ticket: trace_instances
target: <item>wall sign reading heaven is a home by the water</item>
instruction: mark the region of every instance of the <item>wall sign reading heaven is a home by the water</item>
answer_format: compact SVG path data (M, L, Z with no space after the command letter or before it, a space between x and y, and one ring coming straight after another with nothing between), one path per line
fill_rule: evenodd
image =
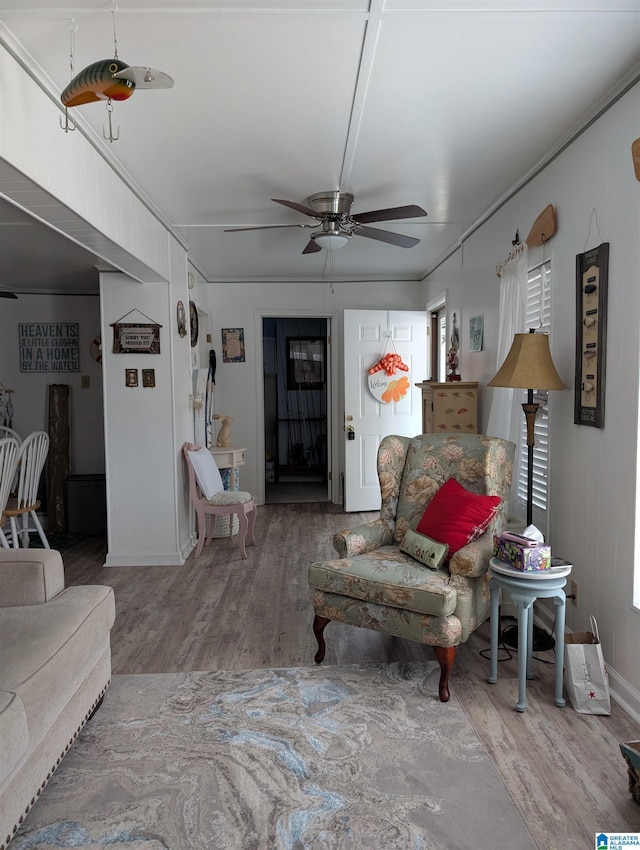
M19 338L20 372L76 372L80 371L78 339L78 323L66 323L22 323L18 325Z

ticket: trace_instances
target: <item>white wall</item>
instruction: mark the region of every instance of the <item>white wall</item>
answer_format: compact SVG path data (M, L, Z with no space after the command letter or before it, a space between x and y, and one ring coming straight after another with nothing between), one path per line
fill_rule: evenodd
M102 367L90 356L90 343L100 332L100 307L98 297L84 296L22 295L16 300L4 299L0 300L0 382L14 391L12 398L15 410L13 424L18 433L25 436L35 430L48 430L48 387L53 384L67 384L70 388L71 425L70 442L70 474L90 474L103 473L105 468L102 387ZM18 326L24 323L78 323L80 372L20 372ZM87 376L90 384L89 389L83 389L81 383L82 376Z
M99 299L92 299L92 330L81 328L83 352L101 327L103 340L103 394L86 415L104 416L104 453L96 442L93 452L104 455L107 484L109 565L181 564L194 544L180 448L183 441L193 438L193 416L188 402L191 391L191 362L189 337L179 338L176 320L177 301L188 303L186 250L122 179L102 144L94 146L93 132L80 119L76 133L60 133L58 95L28 73L29 61L2 23L0 33L7 43L0 45L0 77L3 86L0 107L0 190L18 205L42 218L128 274L102 274ZM112 355L112 324L135 308L163 325L160 355ZM54 321L59 312L66 316L73 299L52 299L39 316L27 315L29 321ZM93 466L96 459L85 457L93 422L80 422L84 440L77 449L82 465L72 467L73 472L84 472L84 463ZM156 389L143 388L140 373L142 366L156 369ZM135 390L125 386L124 368L139 368L139 386ZM29 308L30 301L19 299L16 307L3 300L4 315ZM39 401L34 393L34 422ZM30 375L43 386L45 378Z
M107 463L108 539L107 566L180 565L189 553L192 541L181 447L183 442L194 437L189 397L191 392L190 336L179 337L176 318L178 300L188 303L186 254L175 244L169 247L173 282L140 283L122 274L102 273L100 279L104 355L105 439ZM113 322L150 321L160 325L160 354L113 353ZM154 369L155 388L143 387L141 369ZM126 386L125 369L138 369L138 387Z
M589 614L596 614L612 684L617 696L640 712L640 666L637 659L640 642L640 611L631 608L634 558L634 527L640 300L640 184L634 177L630 146L640 131L640 86L636 86L466 241L463 247L425 281L424 291L426 300L445 289L461 304L461 370L463 379L486 383L495 373L499 283L494 267L507 256L517 227L523 239L537 216L549 202L557 208L558 232L545 249L552 257L553 281L551 350L558 372L571 391L550 393L551 453L550 486L550 539L554 552L574 562L572 577L579 585L579 606L567 605L567 624L573 631L587 628ZM573 425L576 322L576 255L607 240L610 244L605 421L604 429ZM469 318L484 313L485 352L469 353L468 335ZM480 421L485 428L488 420L491 389L481 388ZM529 252L530 264L543 259L543 247ZM599 230L591 219L593 209L597 215Z
M17 59L23 50L0 21L0 34L12 48L13 53L0 44L0 79L2 83L0 106L0 190L16 203L41 218L125 271L144 280L168 279L169 265L165 228L126 185L105 159L88 140L95 136L79 116L77 132L61 133L59 123L61 111L57 93L46 89L45 81L35 82ZM20 57L28 65L28 57Z
M333 450L332 464L335 501L339 499L339 473L343 467L343 421L342 310L347 309L380 309L407 310L424 309L421 283L405 282L352 282L332 285L328 282L207 284L202 287L204 300L213 318L212 331L212 344L217 354L218 366L216 376L215 411L233 417L232 440L234 445L247 448L245 465L240 469L240 487L249 491L261 502L264 497L264 436L262 428L263 404L263 381L262 316L318 316L331 318L333 342L331 385L333 432ZM244 327L246 361L242 363L223 363L221 351L221 329Z

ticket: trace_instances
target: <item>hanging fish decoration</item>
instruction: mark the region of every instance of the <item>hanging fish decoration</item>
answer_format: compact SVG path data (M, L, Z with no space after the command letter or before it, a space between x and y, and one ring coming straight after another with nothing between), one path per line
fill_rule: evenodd
M92 63L76 75L62 92L61 99L64 106L69 107L77 106L92 102L111 99L120 101L129 98L135 90L135 83L128 79L120 79L114 75L130 66L120 60L113 58Z
M61 102L66 107L73 107L92 102L112 100L119 101L128 99L134 92L136 88L171 88L174 83L173 79L163 72L147 67L132 67L116 58L94 62L75 76L61 94Z

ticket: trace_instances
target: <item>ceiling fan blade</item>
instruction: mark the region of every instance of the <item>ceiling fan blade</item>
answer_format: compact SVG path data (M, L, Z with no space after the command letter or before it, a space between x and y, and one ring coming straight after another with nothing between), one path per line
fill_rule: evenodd
M0 291L0 298L2 298L17 299L17 295L11 292L5 291Z
M322 251L322 249L312 238L307 244L301 254L307 254L314 253Z
M401 247L408 248L412 247L420 242L419 239L388 231L375 228L365 227L359 227L354 231L355 235L369 238Z
M426 216L429 215L425 210L416 205L405 205L391 208L361 213L355 213L351 215L356 222L369 223L379 221L384 221Z
M272 198L272 201L286 206L294 210L313 217L320 220L323 216L316 211L309 207L292 201Z
M261 226L229 228L225 229L224 232L232 232L256 230L274 229L291 228L308 228L315 227L315 224L291 224L287 225Z

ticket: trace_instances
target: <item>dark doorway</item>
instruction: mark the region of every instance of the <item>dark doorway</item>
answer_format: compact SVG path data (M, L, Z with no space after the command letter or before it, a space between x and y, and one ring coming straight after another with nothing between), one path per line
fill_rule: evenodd
M317 502L329 500L328 489L327 401L328 380L327 355L328 320L323 318L270 318L263 318L264 410L265 436L265 503Z

